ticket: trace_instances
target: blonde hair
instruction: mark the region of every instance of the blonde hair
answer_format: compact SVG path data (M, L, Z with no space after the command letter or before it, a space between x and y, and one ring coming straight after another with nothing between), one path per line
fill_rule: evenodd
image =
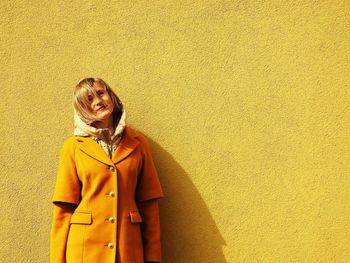
M113 122L116 123L120 118L122 114L123 110L123 105L118 97L106 82L99 78L95 78L89 77L91 78L85 78L79 81L74 90L73 95L73 106L75 110L78 115L86 124L91 125L96 121L100 121L92 112L88 98L88 94L92 94L94 97L98 95L95 89L96 85L101 85L110 97L113 103L114 108L113 113Z

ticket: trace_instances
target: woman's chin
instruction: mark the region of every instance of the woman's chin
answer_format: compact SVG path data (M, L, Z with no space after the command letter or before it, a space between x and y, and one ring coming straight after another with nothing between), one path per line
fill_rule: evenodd
M108 111L104 111L104 112L97 113L96 116L97 117L102 120L106 120L112 116L112 113Z

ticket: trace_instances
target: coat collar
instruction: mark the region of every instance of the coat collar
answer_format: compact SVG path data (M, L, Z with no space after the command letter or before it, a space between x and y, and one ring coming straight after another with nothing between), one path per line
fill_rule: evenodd
M79 144L78 145L81 151L93 158L105 164L114 166L115 165L124 159L132 153L139 143L139 142L136 138L137 134L132 131L130 127L126 127L123 133L122 139L118 145L116 150L113 154L111 160L108 156L98 143L91 138L87 137L77 136Z

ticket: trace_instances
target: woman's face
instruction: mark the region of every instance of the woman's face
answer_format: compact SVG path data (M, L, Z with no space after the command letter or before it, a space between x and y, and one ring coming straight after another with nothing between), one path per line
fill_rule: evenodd
M97 118L101 119L106 120L112 117L112 115L114 107L113 103L108 93L105 89L104 87L97 83L95 83L93 87L94 87L98 95L99 96L95 96L92 94L88 94L88 99L90 103L90 107L93 113Z

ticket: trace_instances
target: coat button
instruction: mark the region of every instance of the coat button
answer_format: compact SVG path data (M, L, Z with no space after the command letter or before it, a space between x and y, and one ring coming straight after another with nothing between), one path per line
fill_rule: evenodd
M111 242L110 243L109 242L107 246L109 249L113 249L114 248L114 244Z
M110 223L114 223L115 222L115 218L113 217L109 217L108 220Z
M115 167L111 166L109 168L110 171L114 172L115 171Z
M115 192L112 191L107 194L111 197L115 197Z

